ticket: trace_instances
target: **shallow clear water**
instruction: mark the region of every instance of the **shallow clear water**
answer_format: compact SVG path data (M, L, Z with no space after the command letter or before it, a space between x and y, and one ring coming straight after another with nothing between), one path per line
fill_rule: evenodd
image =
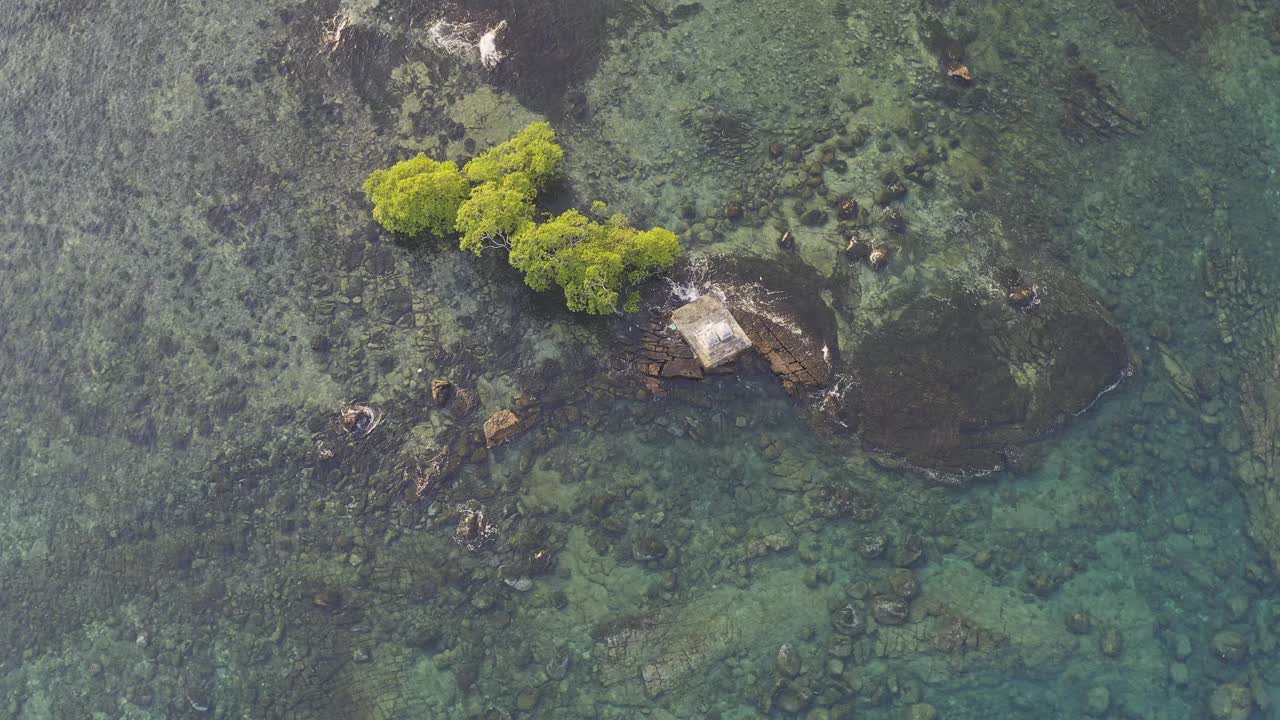
M1255 1L946 2L938 0L544 3L305 2L18 4L0 22L0 376L0 716L18 718L1079 718L1279 717L1275 564L1280 551L1280 336L1275 235L1280 148L1280 7ZM373 224L359 185L371 170L417 152L462 159L544 117L554 123L567 154L564 180L546 210L603 200L635 221L679 230L691 257L714 270L753 255L789 272L780 297L834 308L831 332L855 398L930 347L883 331L918 305L989 293L993 266L1012 261L1039 274L1048 319L1058 297L1100 307L1125 337L1133 373L1080 416L1066 405L1010 472L929 474L906 466L811 412L831 385L791 395L757 358L731 375L646 391L628 342L644 318L587 318L566 313L559 297L531 294L500 258L464 256L444 240L396 241ZM843 194L872 206L891 172L902 174L904 231L876 230L895 247L884 272L849 263L835 207ZM482 422L505 407L527 420L513 441L486 451ZM349 403L368 404L381 420L366 438L345 432L338 416ZM489 532L459 538L459 519L479 509ZM461 397L434 402L432 380L448 379ZM673 303L668 284L647 287L650 306ZM910 426L944 434L944 420L925 416ZM506 20L483 58L480 38ZM778 247L782 228L795 232L794 251ZM1070 358L1071 335L1046 356Z

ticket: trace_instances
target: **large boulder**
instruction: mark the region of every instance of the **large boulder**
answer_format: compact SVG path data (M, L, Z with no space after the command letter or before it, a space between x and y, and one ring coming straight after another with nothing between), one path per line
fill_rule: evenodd
M1002 467L1023 444L1060 428L1085 410L1129 372L1129 354L1122 334L1109 320L1105 310L1070 279L1058 275L1040 294L1040 302L1032 308L1017 307L1009 301L1007 291L955 284L941 292L903 295L884 322L855 322L862 331L845 350L843 370L852 380L834 410L834 416L859 435L866 446L894 455L913 465L954 475Z
M1104 309L1081 284L1054 263L1028 259L1019 267L989 259L960 266L935 262L878 274L865 266L844 267L826 278L800 261L720 258L686 269L675 285L686 293L714 293L724 301L788 392L806 399L818 425L832 435L859 439L864 447L944 479L957 479L1013 465L1029 466L1027 444L1065 426L1129 373L1130 359L1127 343ZM661 333L662 321L654 321L648 333ZM640 363L655 363L651 350Z
M484 433L487 447L492 448L503 443L522 429L521 422L511 410L503 409L493 414L484 424Z

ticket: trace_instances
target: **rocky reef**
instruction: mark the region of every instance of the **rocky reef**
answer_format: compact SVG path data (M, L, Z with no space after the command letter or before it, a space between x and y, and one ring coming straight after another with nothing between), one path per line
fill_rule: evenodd
M1279 559L1275 214L1276 10L1256 3L803 1L651 0L640 3L238 1L225 6L17 4L0 115L0 169L10 196L0 210L1 479L5 488L0 539L0 716L18 718L801 718L1256 718L1272 712L1280 675L1280 613L1270 561ZM543 211L604 201L642 221L678 229L694 261L648 287L649 316L581 318L523 288L505 263L389 236L370 221L359 183L371 169L420 152L460 162L541 118L562 124L570 158ZM755 346L722 375L702 370L662 314L699 291L724 294ZM923 480L913 467L957 479L999 466L1026 471L961 488ZM1093 401L1132 365L1119 391Z
M831 407L834 417L858 435L868 447L889 453L912 465L953 475L987 471L1010 465L1023 469L1029 466L1027 444L1064 427L1131 372L1126 340L1104 310L1075 280L1060 271L1051 274L1042 268L1037 275L1037 304L1026 310L1013 305L1000 285L984 288L954 284L940 292L924 293L906 291L885 322L854 320L856 341L845 346L843 371L850 377L849 387Z
M1131 373L1131 358L1123 335L1100 304L1060 266L1033 258L1020 270L1005 261L965 274L946 271L917 275L915 282L886 285L846 273L827 280L800 260L784 258L774 263L748 258L713 258L689 265L672 279L678 298L705 292L718 293L731 309L788 393L805 397L816 425L833 435L857 438L868 449L950 480L1011 466L1024 471L1034 465L1035 450L1027 445L1065 426ZM636 327L643 337L631 339L628 347L639 354L635 365L653 381L673 378L702 379L702 369L666 324L661 311ZM823 296L857 297L837 311Z

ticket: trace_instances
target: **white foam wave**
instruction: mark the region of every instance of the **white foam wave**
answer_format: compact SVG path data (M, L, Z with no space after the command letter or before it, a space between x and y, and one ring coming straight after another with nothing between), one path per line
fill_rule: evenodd
M451 55L469 62L477 62L487 69L493 69L506 57L505 53L499 46L500 37L507 27L507 22L503 20L492 26L469 22L456 22L441 18L427 29L428 38L436 45Z
M686 281L678 282L672 277L666 277L670 290L670 297L678 306L695 300L702 295L710 294L729 304L769 320L792 333L806 346L815 341L792 318L778 311L778 302L786 298L785 291L767 289L762 282L742 283L727 283L716 278L712 262L715 256L700 255L690 258ZM825 350L824 358L829 360L829 350Z

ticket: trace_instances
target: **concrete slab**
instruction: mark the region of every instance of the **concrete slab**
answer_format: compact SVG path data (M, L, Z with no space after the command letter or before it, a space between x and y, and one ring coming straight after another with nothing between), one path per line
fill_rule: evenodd
M720 298L707 294L675 310L672 314L672 322L692 349L704 368L709 369L730 361L753 344Z

